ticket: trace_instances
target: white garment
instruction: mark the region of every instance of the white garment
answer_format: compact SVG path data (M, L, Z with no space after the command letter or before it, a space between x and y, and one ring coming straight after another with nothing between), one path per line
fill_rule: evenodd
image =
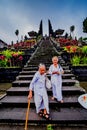
M42 75L38 72L40 71L37 71L34 76L30 84L29 90L34 90L34 99L37 113L40 113L38 112L42 109L46 109L48 114L49 112L49 106L48 101L48 97L45 85L45 74Z
M63 100L62 99L62 74L52 74L53 72L57 72L57 71L61 73L63 70L61 66L59 64L56 68L53 64L49 67L49 74L51 74L51 79L52 87L53 97L54 97L59 101Z

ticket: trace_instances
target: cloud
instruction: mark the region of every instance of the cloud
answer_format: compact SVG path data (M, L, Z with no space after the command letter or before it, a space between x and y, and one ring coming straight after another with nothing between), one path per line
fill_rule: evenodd
M59 29L64 29L66 34L66 31L69 35L70 31L70 26L74 25L75 27L74 35L78 38L82 36L84 37L87 35L83 33L83 24L82 26L83 21L86 17L86 12L84 10L80 10L76 12L74 10L72 14L71 11L68 11L70 10L66 7L63 11L62 9L60 14L60 10L59 12L55 12L55 16L53 16L49 19L51 19L51 24L52 22L53 28L54 30Z
M6 42L9 43L12 41L16 42L17 39L15 35L15 30L18 29L19 31L20 37L20 39L22 34L22 36L27 34L27 32L33 30L33 24L30 22L29 17L29 13L25 15L23 10L21 11L22 10L18 10L20 11L12 9L11 10L7 8L4 10L4 14L6 15L3 15L3 9L1 9L0 14L1 19L0 22L0 38Z

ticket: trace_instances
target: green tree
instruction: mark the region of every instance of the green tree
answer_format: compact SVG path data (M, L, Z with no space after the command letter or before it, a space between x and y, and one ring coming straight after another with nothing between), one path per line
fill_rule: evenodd
M74 38L74 34L75 26L73 25L71 26L70 27L70 36L72 33L73 36L72 37Z
M12 52L11 51L7 49L8 50L3 51L2 53L6 58L7 62L9 59L10 65L11 66L12 66L10 58L11 60L12 56Z
M87 17L86 17L83 22L83 32L86 33L87 33Z
M19 32L18 28L15 32L16 37L17 36L19 42L19 36L18 38Z
M66 31L65 38L66 40L68 37L68 33Z
M12 40L11 43L12 47L14 43L13 42Z
M26 34L24 37L24 41L28 40L28 38Z

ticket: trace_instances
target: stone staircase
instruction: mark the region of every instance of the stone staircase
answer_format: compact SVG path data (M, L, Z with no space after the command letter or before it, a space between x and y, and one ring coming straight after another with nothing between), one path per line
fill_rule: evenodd
M12 83L12 87L6 92L6 96L1 99L0 102L0 124L4 124L8 123L8 125L11 124L16 123L19 125L20 123L24 124L25 123L25 119L27 107L27 104L28 100L27 100L29 85L32 79L34 74L38 69L38 64L41 63L45 63L45 64L47 68L48 69L51 63L51 60L52 56L57 55L58 55L60 63L63 68L65 73L64 73L62 79L63 77L62 89L63 93L64 103L61 104L51 100L52 92L51 90L47 90L49 98L50 113L52 118L51 122L44 119L43 119L36 114L34 101L33 98L31 100L29 118L29 122L28 120L29 125L32 124L33 124L33 128L37 129L36 128L35 124L39 125L48 124L55 124L59 126L61 126L60 125L64 127L69 126L72 128L72 126L75 126L79 128L80 125L83 128L87 128L86 123L87 125L87 110L83 108L82 107L78 102L78 98L80 95L85 93L85 90L79 86L79 82L77 81L69 68L60 56L59 56L52 43L50 40L44 40L46 41L41 41L41 42L36 50L30 59L26 64L25 66L16 78L17 79L13 82ZM48 77L50 78L49 74Z

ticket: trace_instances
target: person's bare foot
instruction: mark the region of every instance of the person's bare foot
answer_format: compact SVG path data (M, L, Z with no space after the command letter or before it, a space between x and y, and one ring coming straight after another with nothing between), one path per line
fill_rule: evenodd
M60 103L64 103L63 99L62 101L61 99Z
M50 98L53 100L56 98L54 97Z
M43 117L47 120L52 120L52 119L48 113L44 114L43 113Z

